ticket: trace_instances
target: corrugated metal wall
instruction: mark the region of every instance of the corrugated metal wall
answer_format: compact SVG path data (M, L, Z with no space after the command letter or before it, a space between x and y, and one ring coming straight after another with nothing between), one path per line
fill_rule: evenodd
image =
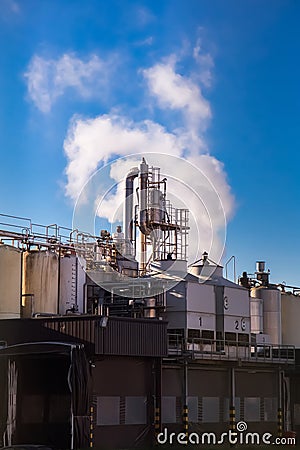
M166 323L161 321L148 320L123 319L119 320L109 319L106 327L101 327L99 323L96 325L95 344L95 354L117 355L130 356L155 356L153 357L167 356Z
M95 341L95 321L90 318L69 318L65 320L63 319L53 319L44 321L44 327L45 327L68 336L75 338L81 342L88 342L94 345Z
M86 316L68 317L24 319L0 320L0 340L5 340L9 345L26 342L41 342L45 341L78 342L83 343L90 354L136 356L162 357L167 356L167 322L151 319L140 319L109 317L105 328L101 326L101 317L97 316Z

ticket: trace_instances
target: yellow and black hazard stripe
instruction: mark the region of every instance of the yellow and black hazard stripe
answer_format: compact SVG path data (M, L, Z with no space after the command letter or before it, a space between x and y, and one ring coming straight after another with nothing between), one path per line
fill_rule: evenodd
M183 425L184 431L187 435L188 431L188 406L186 405L184 405L183 410Z
M278 436L281 437L283 432L283 413L281 408L278 408Z
M234 406L230 406L229 413L229 422L230 430L235 431L236 429L236 411Z
M94 444L94 406L90 406L90 444L90 448L92 448Z
M158 434L160 431L160 408L156 407L155 410L154 425L155 429L155 433Z

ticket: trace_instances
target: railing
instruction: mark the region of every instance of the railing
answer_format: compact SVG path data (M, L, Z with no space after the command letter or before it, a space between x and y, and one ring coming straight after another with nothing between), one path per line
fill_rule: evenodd
M57 224L45 225L34 223L29 218L25 218L4 214L0 214L0 239L4 242L9 242L13 245L24 245L49 246L49 244L75 248L78 254L88 255L92 246L96 243L99 236L93 236L87 233L82 232L65 227L59 226Z
M213 340L205 338L200 338L184 339L180 334L168 334L168 352L169 356L186 356L192 359L215 360L239 360L266 363L274 363L295 364L295 347L290 345L278 345L251 343L238 341L218 340Z

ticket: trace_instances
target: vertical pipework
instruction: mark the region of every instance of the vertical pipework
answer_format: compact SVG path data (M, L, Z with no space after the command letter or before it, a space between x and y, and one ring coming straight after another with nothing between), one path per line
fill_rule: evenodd
M75 269L76 267L75 274L76 274L75 279L75 310L77 311L79 310L78 305L78 281L79 273L78 262L78 258L76 254L75 261ZM80 312L82 312L81 310Z
M160 431L160 408L156 406L155 409L154 426L155 424L155 435L157 436Z
M283 371L279 370L278 375L278 436L281 437L283 432L283 421L282 396L282 372Z
M22 310L23 302L22 304L23 296L23 261L24 254L23 249L21 253L20 252L21 257L20 262L20 317L22 317Z
M92 404L90 407L90 435L89 444L90 448L92 448L94 444L94 407Z
M155 370L155 409L154 420L155 438L161 431L161 408L162 386L162 366L161 359L157 358L154 364Z
M140 247L141 257L140 266L141 274L144 275L146 271L147 261L147 257L146 259L147 253L146 237L142 232L140 235Z
M145 273L146 268L147 248L146 238L146 234L149 234L149 231L147 227L148 223L147 216L147 203L148 181L148 165L143 157L140 167L140 174L139 207L139 222L141 234L140 236L141 254L141 261L140 265L141 273Z
M58 252L58 267L57 288L57 314L61 313L60 312L60 289L61 271L61 245L59 245Z
M140 223L141 225L145 223L145 226L147 223L147 199L148 177L148 166L146 163L145 159L143 157L141 165L140 166Z
M134 180L138 175L138 168L134 166L129 173L126 178L125 195L125 207L124 230L124 236L126 242L133 240L133 190Z
M235 370L233 367L230 369L231 381L231 398L229 410L230 426L230 430L235 431L236 427L236 418L235 399Z
M187 403L188 393L188 364L186 360L185 359L183 368L184 374L184 378L183 382L184 386L183 385L184 390L183 395L183 418L182 416L183 422L183 426L184 432L187 437L188 433L188 407Z

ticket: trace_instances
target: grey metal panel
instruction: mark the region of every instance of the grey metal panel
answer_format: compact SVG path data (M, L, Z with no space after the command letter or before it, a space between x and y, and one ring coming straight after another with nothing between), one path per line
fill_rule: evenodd
M162 399L162 423L176 423L176 397L172 396L163 396Z
M228 287L224 287L224 297L227 297L227 307L225 313L227 315L237 316L244 317L250 317L250 298L249 293L243 289L239 289Z
M264 419L265 421L276 422L277 420L277 398L273 397L274 398L264 398Z
M244 418L246 422L251 422L251 421L255 422L259 422L260 420L260 397L245 397L244 400Z
M187 310L200 313L204 313L215 314L216 312L216 308L214 294L214 287L210 285L204 284L198 284L190 282L187 282Z
M138 396L130 396L125 398L125 424L147 424L147 398Z
M97 425L120 425L120 396L111 397L113 396L107 397L97 397Z
M300 404L298 403L294 403L294 425L295 425L299 426L300 424Z
M96 325L96 343L95 354L134 356L146 356L159 357L167 355L167 335L166 330L167 324L162 321L152 320L124 319L113 319L109 318L106 327L101 327L99 321Z
M203 413L202 418L203 416L203 422L210 423L218 423L219 421L219 397L203 397L202 401L203 409Z
M188 418L189 422L198 423L198 397L193 397L189 396L188 398L187 396L188 415Z

